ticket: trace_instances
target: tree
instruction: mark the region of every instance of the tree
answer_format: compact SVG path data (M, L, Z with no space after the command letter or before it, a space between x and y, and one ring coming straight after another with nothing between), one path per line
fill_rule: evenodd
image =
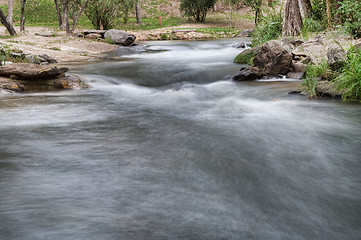
M66 30L66 34L69 36L73 34L77 25L78 21L87 5L89 1L89 0L54 0L55 6L56 6L57 14L59 25L59 29L61 29ZM70 9L72 6L73 24L71 29L70 30L69 19L69 15Z
M262 0L242 0L245 5L251 7L252 9L255 13L255 23L257 26L261 18L262 12Z
M78 13L73 20L73 24L72 28L70 32L72 33L70 34L74 34L75 29L77 25L77 23L83 12L87 5L89 1L90 0L85 0L85 3L84 1L83 6L82 4ZM74 12L73 14L75 14Z
M136 1L132 0L119 0L120 4L120 14L121 14L125 24L126 23L127 23L129 18L129 14L132 8L133 9L136 5Z
M283 26L283 35L292 36L296 36L300 34L303 26L303 23L299 4L298 0L287 0L286 4L284 21Z
M26 0L21 0L21 13L20 26L20 30L21 32L25 32L25 8Z
M59 24L59 28L60 30L63 24L62 21L61 7L61 4L59 4L58 0L54 0L54 2L56 7L57 15Z
M119 17L122 17L126 23L128 20L130 11L136 4L136 0L90 0L87 6L85 9L85 13L90 21L91 21L93 26L97 29L110 29L114 25L114 21Z
M313 12L311 2L310 0L300 0L301 7L303 11L304 15L304 16L309 17L311 17Z
M11 23L9 22L1 8L0 9L0 19L2 24L6 27L10 34L11 35L13 36L17 35L17 34Z
M326 6L327 18L328 26L331 27L331 4L330 0L326 0Z
M140 10L140 0L138 0L136 4L136 14L137 22L140 26L142 23L142 22Z
M217 0L181 0L180 10L184 13L185 16L192 17L198 22L202 22L205 21L208 11L213 8Z
M120 8L120 2L117 0L113 1L109 0L90 0L88 5L85 10L85 13L88 18L92 23L93 26L97 29L103 30L104 29L110 29L112 26L116 17L119 16Z
M232 27L232 16L234 9L234 5L235 5L241 1L242 0L229 0L230 8L230 27Z
M8 0L8 13L7 17L8 21L12 24L13 16L13 0Z

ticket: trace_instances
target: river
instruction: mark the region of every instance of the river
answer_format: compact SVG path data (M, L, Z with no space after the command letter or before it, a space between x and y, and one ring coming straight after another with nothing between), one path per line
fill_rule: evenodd
M133 48L119 48L103 61L73 67L71 71L88 79L91 88L79 90L44 93L30 93L0 96L0 240L46 240L50 239L73 240L104 240L179 239L210 240L216 239L285 240L336 239L361 240L361 105L329 99L315 100L289 94L300 82L283 78L251 82L231 82L227 77L241 67L231 62L240 50L232 47L236 39L214 41L166 42L148 42Z

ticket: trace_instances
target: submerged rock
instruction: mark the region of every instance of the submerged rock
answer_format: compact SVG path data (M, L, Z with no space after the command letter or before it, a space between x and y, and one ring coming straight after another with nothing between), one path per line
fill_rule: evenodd
M249 67L251 68L246 68L242 69L235 75L231 78L235 81L249 81L258 79L262 77L262 71L257 67Z
M113 29L106 31L104 36L106 40L111 42L115 44L119 44L125 46L127 46L132 45L136 38L137 37L133 34L122 31Z

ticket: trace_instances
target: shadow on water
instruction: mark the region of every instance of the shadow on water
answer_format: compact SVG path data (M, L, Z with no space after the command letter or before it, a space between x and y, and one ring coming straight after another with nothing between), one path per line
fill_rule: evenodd
M77 91L7 96L0 98L0 239L208 239L345 239L358 240L361 233L361 164L359 155L361 147L361 106L330 100L311 101L304 98L287 95L299 83L276 78L271 82L248 82L238 83L227 81L227 75L236 72L240 66L230 63L240 50L231 47L235 40L224 41L147 43L132 50L119 49L110 57L123 56L127 61L107 61L78 67L73 71L88 78L93 88Z

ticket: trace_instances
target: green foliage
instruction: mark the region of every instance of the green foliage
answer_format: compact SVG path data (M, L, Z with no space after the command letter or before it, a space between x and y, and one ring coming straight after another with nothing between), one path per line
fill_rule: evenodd
M85 13L91 22L93 26L97 29L109 29L113 27L116 20L121 16L126 24L129 18L129 14L135 3L135 0L90 0L85 10Z
M327 17L326 2L325 0L320 0L322 1L312 1L313 12L312 15L313 20L317 21L318 22L323 26L327 26L328 25L327 21Z
M26 25L31 26L35 25L42 26L56 26L58 25L58 21L55 6L54 1L48 0L27 0L26 2L25 13ZM16 19L20 20L21 16L20 15L20 1L16 3L14 11L14 19Z
M361 50L357 49L351 48L347 55L347 61L343 68L340 69L341 74L335 78L336 88L343 92L342 97L344 100L361 102Z
M272 12L267 15L261 18L260 22L259 23L252 33L252 39L253 37L252 46L257 46L262 44L270 40L277 39L282 33L282 25L283 21L282 16L282 12Z
M300 86L304 88L304 92L311 98L314 98L319 96L317 89L317 84L320 79L325 80L330 80L333 76L332 72L329 67L329 66L326 61L324 61L317 65L312 64L308 64L305 77L303 78L304 82Z
M253 49L247 49L242 52L236 56L235 60L234 58L234 63L241 64L253 65L253 59L256 57L257 53L257 49L256 51L255 48L251 48Z
M182 24L182 18L176 17L170 17L168 18L163 18L162 25L163 26L158 25L158 18L142 18L142 25L137 24L136 18L130 18L127 24L121 23L119 23L121 29L134 30L148 30L155 29L160 27L169 27L177 26L181 24ZM116 24L119 22L115 22Z
M122 17L124 21L124 23L127 23L129 19L129 15L131 11L135 6L136 4L136 0L120 0L120 10Z
M247 6L251 7L251 8L255 13L255 24L258 25L258 24L262 19L262 4L263 0L242 0L243 3Z
M316 21L314 18L304 18L303 21L303 25L302 34L304 35L310 32L320 32L325 30L327 25L325 25L324 26L325 22ZM325 23L327 24L327 22Z
M354 37L359 38L361 37L361 2L358 0L345 0L341 2L340 1L340 5L339 12L342 16L345 23L345 27L348 32Z
M189 18L193 17L197 22L201 22L205 21L206 17L207 14L210 9L213 8L217 0L181 0L180 10L184 13L184 15L189 17Z
M236 28L228 27L210 27L208 28L203 28L197 29L197 32L209 34L212 35L210 36L216 38L219 37L233 37L237 36L240 32L240 30Z

